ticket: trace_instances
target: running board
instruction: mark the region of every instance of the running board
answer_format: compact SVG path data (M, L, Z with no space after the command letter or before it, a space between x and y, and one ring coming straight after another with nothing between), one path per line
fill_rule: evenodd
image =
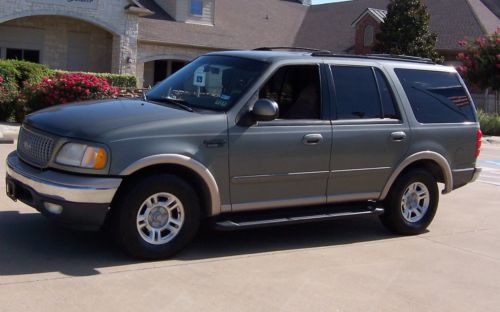
M218 230L234 230L252 228L273 226L294 224L318 221L326 221L344 218L353 216L374 215L379 215L383 214L384 210L383 208L374 208L368 209L350 211L334 212L314 214L309 214L293 216L277 217L268 216L266 219L265 214L262 218L248 217L221 220L214 222L214 228ZM226 217L230 218L231 214Z

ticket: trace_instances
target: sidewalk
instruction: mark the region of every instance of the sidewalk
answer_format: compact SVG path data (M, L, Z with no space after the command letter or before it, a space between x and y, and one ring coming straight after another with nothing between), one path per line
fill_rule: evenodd
M19 131L20 124L14 123L12 123L0 122L0 144L6 144L13 143L17 138Z

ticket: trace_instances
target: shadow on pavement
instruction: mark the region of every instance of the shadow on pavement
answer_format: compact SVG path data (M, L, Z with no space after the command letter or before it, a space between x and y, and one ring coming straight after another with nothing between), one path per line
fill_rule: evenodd
M0 276L58 272L72 276L87 276L99 274L97 268L117 266L138 263L118 249L105 233L81 232L63 228L51 222L38 213L20 214L16 211L0 211ZM201 230L196 240L174 259L188 261L240 255L246 255L267 252L349 244L385 239L394 237L381 226L376 217L360 217L327 222L229 232L219 232L206 229Z

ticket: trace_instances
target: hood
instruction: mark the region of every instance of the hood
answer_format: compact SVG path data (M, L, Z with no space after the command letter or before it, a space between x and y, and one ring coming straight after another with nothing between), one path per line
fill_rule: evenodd
M129 134L132 129L138 130L145 126L149 128L155 125L161 125L187 123L200 119L200 114L195 112L189 112L173 106L159 104L133 99L116 99L110 100L93 101L56 106L33 113L26 117L25 123L30 126L55 135L93 141L100 141L104 138L118 137L125 134Z

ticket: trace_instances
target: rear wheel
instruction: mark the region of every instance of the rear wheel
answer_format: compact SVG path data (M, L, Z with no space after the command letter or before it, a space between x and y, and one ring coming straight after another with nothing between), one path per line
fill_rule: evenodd
M195 235L199 226L200 218L200 207L197 195L191 186L179 177L165 174L146 177L134 182L129 188L121 193L113 208L115 217L113 230L115 238L124 250L136 257L146 259L162 259L170 257L179 251L189 243Z
M405 173L396 180L388 196L385 201L385 211L381 218L382 223L391 230L396 233L404 235L414 235L424 232L433 219L437 209L439 198L439 192L436 180L432 174L422 169L414 169Z

